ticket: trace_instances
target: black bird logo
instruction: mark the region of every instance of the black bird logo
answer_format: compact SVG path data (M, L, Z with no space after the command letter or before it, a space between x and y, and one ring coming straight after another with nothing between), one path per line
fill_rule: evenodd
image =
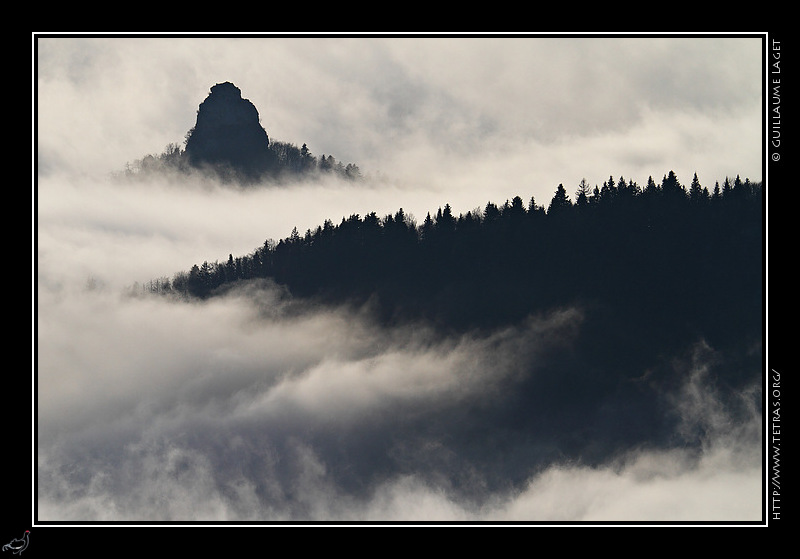
M29 533L30 533L27 529L21 539L14 539L8 543L3 546L3 551L9 550L16 554L20 554L27 548L29 541Z

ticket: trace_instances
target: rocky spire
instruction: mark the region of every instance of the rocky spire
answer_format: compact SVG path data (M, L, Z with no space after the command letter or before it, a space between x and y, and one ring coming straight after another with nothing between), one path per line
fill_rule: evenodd
M273 169L275 165L275 155L269 148L269 140L266 132L260 124L258 110L249 100L242 98L240 89L230 82L223 82L211 87L209 96L199 105L196 124L190 134L186 144L186 151L190 164L196 167L212 167L222 171L233 171L245 178L255 178Z

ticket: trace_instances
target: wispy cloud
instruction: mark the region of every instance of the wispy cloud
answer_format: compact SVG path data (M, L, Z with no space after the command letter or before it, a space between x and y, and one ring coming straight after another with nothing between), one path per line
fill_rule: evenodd
M428 335L425 328L383 330L350 309L283 313L280 300L259 289L260 305L253 305L250 293L218 299L199 305L88 292L63 299L48 299L40 318L38 456L39 519L86 520L389 520L540 521L756 519L759 512L759 414L733 418L719 400L696 401L702 366L673 397L686 426L703 426L703 444L624 451L620 456L611 445L602 464L582 464L576 455L563 463L538 444L535 433L516 432L505 413L518 413L512 394L532 378L558 374L558 366L548 356L554 347L569 348L580 329L581 314L573 310L531 319L525 327L453 338ZM558 420L550 425L547 440L560 437ZM603 394L588 405L605 406ZM505 468L508 483L496 483Z

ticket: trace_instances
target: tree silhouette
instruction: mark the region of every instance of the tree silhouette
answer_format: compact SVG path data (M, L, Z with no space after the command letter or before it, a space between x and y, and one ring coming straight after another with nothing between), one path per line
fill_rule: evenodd
M589 202L589 197L591 194L591 189L585 178L581 180L581 181L576 192L576 205L580 207L588 206Z
M566 191L563 184L559 184L547 210L548 215L556 215L568 210L573 206Z
M695 172L689 190L689 201L694 205L698 205L708 203L711 198L707 188L703 187L700 183L696 173Z

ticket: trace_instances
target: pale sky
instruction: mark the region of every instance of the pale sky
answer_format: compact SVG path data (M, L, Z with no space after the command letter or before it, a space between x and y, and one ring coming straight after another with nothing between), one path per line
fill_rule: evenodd
M599 187L611 175L644 184L651 175L657 182L672 169L687 186L695 173L709 190L728 176L762 180L761 38L628 36L624 38L478 37L383 38L379 37L173 38L169 37L41 38L36 42L36 113L40 219L49 215L62 221L64 209L71 205L117 227L140 216L148 220L151 233L171 242L189 229L203 244L177 267L249 252L268 238L284 239L295 225L301 231L357 213L393 214L401 207L420 222L448 202L457 214L520 196L546 206L561 182L572 198L582 178ZM359 188L319 188L303 185L250 193L246 202L223 192L211 197L164 192L134 193L105 187L106 177L147 154L160 154L169 143L182 144L211 85L231 80L256 107L270 139L308 145L313 155L329 154L375 178ZM174 270L151 269L149 275L170 275ZM206 218L205 204L217 217Z

